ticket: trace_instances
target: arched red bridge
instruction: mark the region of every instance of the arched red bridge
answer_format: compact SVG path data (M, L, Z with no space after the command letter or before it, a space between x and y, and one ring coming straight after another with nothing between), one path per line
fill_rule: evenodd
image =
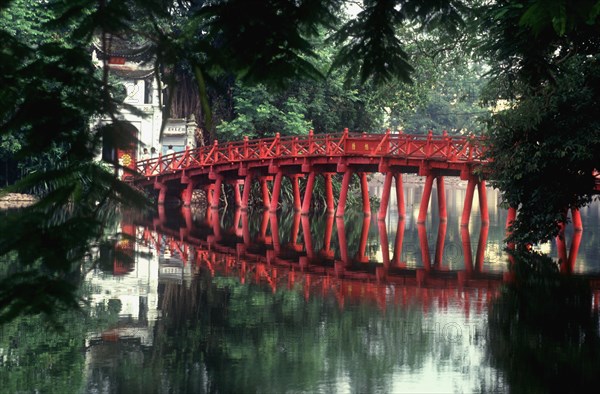
M349 133L347 129L341 134L309 134L305 136L283 137L277 135L273 138L219 144L216 140L213 145L138 162L136 170L140 175L133 180L139 187L153 187L159 191L158 201L161 205L169 194L180 197L184 205L190 205L193 189L200 188L206 190L208 201L212 208L219 208L221 186L225 183L233 185L237 206L247 209L252 183L257 180L261 184L263 206L273 212L277 210L283 176L288 177L292 185L295 209L306 215L310 210L312 192L316 175L322 175L325 181L328 211L333 212L335 207L336 216L344 216L348 188L352 175L357 174L361 183L364 213L370 214L370 210L367 186L367 174L379 172L386 175L378 218L385 219L392 182L395 178L400 213L404 213L402 173L415 173L426 177L419 221L425 221L433 183L435 179L440 197L444 196L444 176L456 176L469 181L467 197L461 223L468 223L474 190L477 185L480 199L485 199L485 182L474 175L474 170L485 164L483 139L477 137L394 134L388 132L382 134ZM331 179L334 174L343 174L341 190L335 205ZM440 198L440 212L443 220L446 216L445 198ZM298 180L302 177L308 177L302 196ZM487 213L481 219L487 221Z

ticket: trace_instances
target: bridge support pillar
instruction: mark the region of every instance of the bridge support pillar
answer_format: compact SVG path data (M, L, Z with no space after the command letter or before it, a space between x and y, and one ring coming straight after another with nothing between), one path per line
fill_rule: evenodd
M159 191L158 200L158 204L160 205L164 205L166 198L167 191L168 189L166 184L159 182L155 182L153 187Z
M232 186L234 191L234 198L235 206L239 208L242 207L242 199L240 190L240 186L242 182L243 181L238 180L234 180L236 181L232 182Z
M559 223L559 232L556 237L556 241L561 272L568 273L572 273L575 265L581 241L583 228L580 213L578 209L571 209L571 214L574 231L569 251L567 254L567 248L565 236L565 232L567 217L567 210L563 213L564 220Z
M202 188L205 193L206 197L206 201L207 207L211 207L212 206L213 194L213 190L214 184L209 184L202 187Z
M472 205L476 183L475 179L471 176L468 180L467 188L466 193L461 220L461 226L468 226L472 208Z
M489 217L487 200L487 196L486 185L485 180L481 180L478 184L478 193L482 225L489 225Z
M405 203L403 185L403 180L402 173L396 173L394 176L395 180L396 190L396 194L398 209L398 213L400 218L405 218Z
M333 227L334 217L333 213L327 215L326 220L326 225L325 229L323 242L322 253L325 257L329 258L333 257L333 252L331 249L331 240Z
M345 212L345 205L346 205L348 189L352 175L353 175L353 171L347 169L344 173L342 183L338 205L336 213L336 217L343 217Z
M398 267L401 267L403 263L402 264L401 258L403 246L403 242L405 229L405 219L402 215L399 219L396 234L393 259L392 260L393 264Z
M517 211L515 207L509 207L506 221L505 230L506 237L509 237L512 233L511 226L512 226L515 219L516 219ZM507 244L507 248L509 251L509 260L512 266L513 264L514 266L514 256L510 255L510 251L515 250L515 243L513 242L508 242Z
M437 176L436 179L437 190L438 202L439 214L440 222L447 222L447 211L445 191L445 185L443 176Z
M294 202L293 200L294 211L299 213L302 209L302 205L300 192L299 181L300 176L295 174L289 176L290 182L291 180Z
M431 269L431 259L428 245L426 227L424 221L423 223L419 222L417 225L418 234L420 245L421 252L422 256L422 262L425 270L428 271Z
M489 231L489 224L483 224L482 222L478 243L476 255L475 267L478 272L482 272L483 268L485 253L485 248L486 248Z
M240 206L242 210L246 211L248 208L249 199L252 183L252 173L248 172L245 177L244 182L241 204Z
M332 177L332 173L324 173L323 175L325 183L326 202L327 204L327 213L331 215L334 211L334 199L333 192Z
M308 216L303 216L301 219L302 229L304 237L304 244L306 252L306 256L309 262L314 260L315 257L314 248L312 241L312 237L310 229L310 221Z
M189 207L191 203L193 189L193 185L192 183L188 183L183 189L181 192L180 196L184 207Z
M263 207L268 210L269 210L271 205L270 202L270 197L268 187L267 178L265 177L261 177L259 178L260 182L262 195L263 203Z
M391 184L393 175L390 171L386 172L383 186L382 195L379 208L378 215L378 220L383 221L385 219L387 212L389 200L391 189Z
M434 177L435 176L431 174L427 175L425 183L421 200L419 213L417 223L421 224L425 223L426 218L431 194Z
M303 198L302 205L302 209L301 211L302 215L308 215L310 211L311 203L311 199L314 185L315 175L315 171L310 171L308 177L306 187Z
M582 237L583 228L582 223L580 212L578 209L573 208L571 210L573 226L574 226L574 232L570 250L568 259L568 263L571 271L572 272L575 266L576 261Z
M223 179L222 176L218 176L215 181L215 182L213 186L213 194L211 208L215 210L219 210L221 192L222 182Z
M278 171L275 176L273 185L273 189L271 197L270 206L270 212L274 213L277 211L279 202L280 193L283 174L282 171Z
M343 217L336 217L336 227L338 235L338 242L340 250L340 255L344 268L348 267L350 263L348 256L348 249L346 236L345 229L345 223Z
M291 231L291 236L290 240L291 246L295 249L293 250L298 250L298 248L302 245L298 245L297 240L298 242L298 236L300 225L301 220L301 215L297 213L293 216L293 221Z
M363 218L360 241L358 252L357 260L362 263L367 263L369 260L367 255L366 257L366 249L368 237L368 234L370 226L370 215L365 215Z
M371 215L370 203L368 185L367 173L363 172L362 171L359 175L360 179L362 196L363 210L363 214L369 216Z

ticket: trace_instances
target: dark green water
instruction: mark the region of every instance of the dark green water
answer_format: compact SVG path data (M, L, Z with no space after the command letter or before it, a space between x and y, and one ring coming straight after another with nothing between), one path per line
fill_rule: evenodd
M402 251L395 248L399 221L392 208L384 227L349 211L343 223L334 222L329 245L326 238L327 217L319 214L301 223L294 235L294 214L285 212L276 218L280 255L292 261L307 254L307 232L314 258L304 270L295 263L266 264L257 257L273 249L273 218L258 212L249 214L246 241L239 226L234 226L236 215L230 211L207 222L206 212L191 210L187 227L179 212L167 212L162 223L156 219L114 230L132 233L138 243L117 242L116 248L135 257L130 264L111 257L108 264L82 272L86 279L82 290L83 310L58 316L59 328L49 328L40 317L24 317L0 328L0 392L85 393L250 393L554 392L582 390L582 384L593 384L599 346L590 332L576 340L547 339L511 324L508 333L497 317L490 323L489 307L499 300L499 285L489 282L462 287L454 282L404 283L377 281L374 275L335 277L333 260L349 259L348 267L382 265L382 259L397 257L404 268L414 269L423 267L423 250L415 222L421 186L408 184ZM465 247L458 224L465 189L457 187L447 193L449 216L441 271L464 270ZM491 221L482 271L496 273L505 269L505 257L501 254L505 212L495 208L495 194L489 191ZM598 250L595 235L599 221L597 205L583 211L584 237L575 271L592 272L598 271ZM430 256L435 255L437 228L435 201L426 227ZM475 255L480 228L476 205L470 228L471 253ZM389 244L381 248L382 230L386 233ZM367 243L361 252L360 239L366 230ZM245 245L246 254L227 253ZM349 244L346 252L339 250L342 238ZM332 250L330 256L322 259L324 249ZM237 227L238 236L228 231Z

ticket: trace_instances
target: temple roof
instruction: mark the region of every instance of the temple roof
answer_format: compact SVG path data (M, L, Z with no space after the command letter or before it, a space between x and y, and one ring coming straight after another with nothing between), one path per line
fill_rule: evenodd
M152 43L148 41L136 42L133 40L113 34L105 34L105 44L103 49L101 36L96 36L93 42L94 49L97 51L97 55L99 59L104 59L112 57L121 57L133 61L150 61L153 55L153 47Z

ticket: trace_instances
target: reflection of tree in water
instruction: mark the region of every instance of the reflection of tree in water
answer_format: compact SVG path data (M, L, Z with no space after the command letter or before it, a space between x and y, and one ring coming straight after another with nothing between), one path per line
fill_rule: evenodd
M383 311L374 304L366 302L355 304L347 302L342 310L332 291L322 296L313 295L306 301L301 285L290 290L282 289L272 294L271 289L252 284L241 284L238 278L210 277L208 272L202 272L188 284L166 283L161 285L160 298L161 319L156 323L155 346L144 370L151 370L154 382L161 375L161 385L166 385L174 392L234 392L337 391L334 385L344 381L356 392L390 392L392 388L391 376L400 368L419 371L431 356L452 361L452 343L435 338L436 333L425 328L420 305L403 306L388 304Z
M547 392L574 393L596 391L600 384L600 338L598 330L598 311L592 312L590 287L583 280L559 274L548 258L533 255L531 263L537 265L536 272L532 271L530 265L522 261L517 276L517 284L505 288L500 296L489 308L489 350L493 363L505 372L511 390L516 392L543 393Z

